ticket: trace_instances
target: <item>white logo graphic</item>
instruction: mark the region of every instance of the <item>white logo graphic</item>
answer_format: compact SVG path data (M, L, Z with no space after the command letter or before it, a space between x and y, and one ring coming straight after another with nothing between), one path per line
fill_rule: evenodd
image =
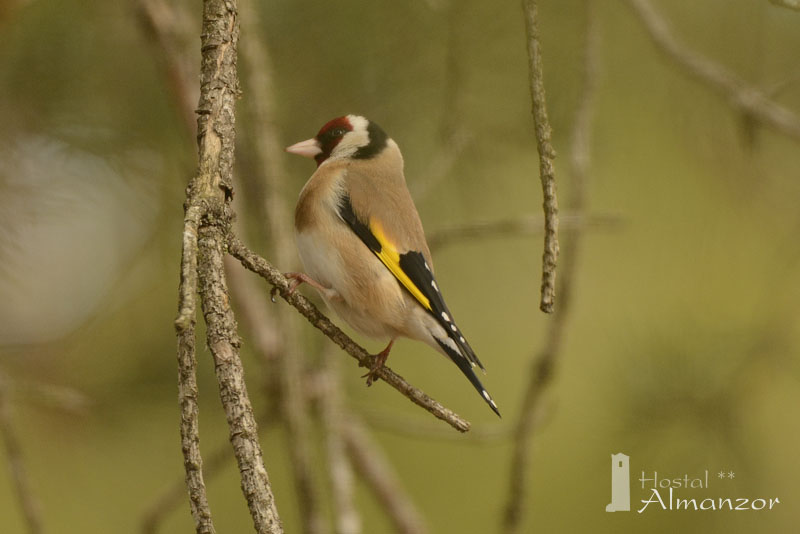
M629 463L629 457L623 453L611 454L611 475L612 497L611 502L606 507L606 512L626 511L630 511L630 486Z
M639 495L646 492L646 498L640 500L642 506L636 510L640 514L651 508L666 511L678 510L711 511L773 510L781 502L778 497L765 498L733 497L717 496L708 496L710 482L715 480L709 477L710 469L706 469L700 474L684 473L680 475L660 473L656 470L648 471L641 471ZM631 511L631 496L629 456L621 452L611 455L611 501L605 508L606 512ZM734 479L738 475L731 469L718 470L716 477L721 481Z

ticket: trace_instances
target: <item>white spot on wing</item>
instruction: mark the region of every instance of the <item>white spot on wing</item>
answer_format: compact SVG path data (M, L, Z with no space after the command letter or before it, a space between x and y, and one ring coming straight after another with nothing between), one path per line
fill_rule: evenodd
M438 287L434 279L433 281L432 279L431 284L431 285L436 292L438 293L439 291Z
M457 327L453 324L451 323L450 327L452 331L456 332L457 331Z
M441 315L444 320L449 323L451 321L450 318L446 312L441 312Z
M464 337L462 336L460 336L459 339L461 343L466 343L466 341Z

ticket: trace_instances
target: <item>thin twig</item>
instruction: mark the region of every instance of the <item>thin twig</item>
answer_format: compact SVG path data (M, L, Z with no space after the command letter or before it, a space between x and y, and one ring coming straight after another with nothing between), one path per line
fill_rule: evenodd
M545 219L544 249L542 267L542 278L540 308L543 312L552 313L554 308L556 269L559 250L558 237L558 207L555 178L554 161L556 154L551 143L551 129L547 113L542 67L542 59L537 24L538 12L535 0L522 0L526 26L527 46L529 62L529 80L533 115L540 163L539 168L543 194L543 207Z
M11 418L7 378L0 372L0 432L5 450L6 458L16 494L27 530L31 534L42 534L43 528L41 506L32 489L22 456L22 448Z
M574 278L582 233L578 227L566 242L559 283L560 304L556 309L549 326L544 345L538 355L531 363L530 373L514 435L513 449L509 472L509 490L503 518L504 531L509 534L521 531L523 503L527 503L527 491L526 476L529 466L530 444L541 409L543 394L552 383L564 338L574 292ZM586 40L584 50L584 64L582 97L577 110L573 129L570 164L574 185L571 190L570 205L576 215L582 215L586 210L586 185L590 154L591 121L596 91L598 37L592 0L586 0Z
M351 418L343 427L343 435L349 456L359 474L371 488L377 499L382 504L394 526L394 531L403 534L423 534L428 531L424 522L415 505L408 497L397 478L390 464L380 452L378 445L372 440L363 424L355 418Z
M199 206L191 206L186 211L184 223L179 294L179 315L175 322L178 339L178 398L181 411L180 418L181 447L184 459L185 483L190 499L190 507L197 534L215 534L202 471L202 458L199 447L199 428L197 399L198 391L196 378L195 334L198 232L200 212Z
M382 430L400 436L429 441L456 441L460 444L481 446L488 443L501 443L510 438L512 434L510 426L501 422L485 424L470 430L467 435L454 434L434 421L427 419L422 420L416 417L406 416L396 413L388 413L384 410L362 407L357 411L370 428Z
M195 332L193 327L180 330L178 343L179 391L179 402L181 409L180 433L181 437L181 447L184 458L185 480L185 489L189 492L191 513L194 520L197 533L211 534L215 532L212 520L203 477L203 463L199 445L199 411L197 401L198 390L196 379Z
M237 237L231 235L228 244L229 252L243 263L245 267L259 275L273 285L282 297L295 308L312 324L359 362L360 367L372 368L376 356L371 355L337 327L307 299L297 291L289 294L289 283L282 273L268 262L245 247ZM470 423L423 392L410 384L389 368L384 366L377 371L378 376L413 402L461 432L469 431Z
M751 85L723 66L695 52L676 39L664 18L656 11L648 0L627 0L629 5L645 27L649 35L660 51L682 68L688 74L722 95L737 110L770 127L783 134L800 140L800 118L789 110L771 100L767 94L758 88Z

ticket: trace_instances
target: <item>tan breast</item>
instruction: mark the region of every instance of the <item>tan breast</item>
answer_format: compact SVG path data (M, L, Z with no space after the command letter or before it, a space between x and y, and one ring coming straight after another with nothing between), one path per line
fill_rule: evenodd
M353 328L366 335L379 338L394 337L402 332L407 312L403 290L391 273L347 225L339 218L337 210L338 192L344 185L345 164L332 163L323 165L311 178L301 192L295 215L298 251L306 273L325 287L333 289L337 296L332 299L322 295L328 305Z

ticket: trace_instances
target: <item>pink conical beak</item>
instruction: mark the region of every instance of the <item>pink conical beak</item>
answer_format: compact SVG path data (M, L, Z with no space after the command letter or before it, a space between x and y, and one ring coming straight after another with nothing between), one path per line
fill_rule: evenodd
M285 149L287 152L309 158L313 158L317 155L322 152L322 150L318 142L315 138L310 138L312 139L305 140L290 146Z

